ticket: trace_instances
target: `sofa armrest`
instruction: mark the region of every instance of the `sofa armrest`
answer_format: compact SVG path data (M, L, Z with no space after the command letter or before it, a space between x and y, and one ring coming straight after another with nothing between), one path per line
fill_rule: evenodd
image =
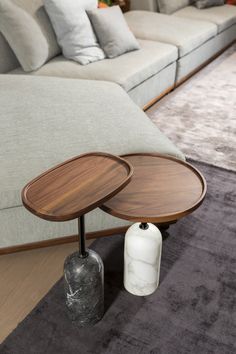
M157 10L157 0L131 0L130 9L131 10L143 10L156 12Z

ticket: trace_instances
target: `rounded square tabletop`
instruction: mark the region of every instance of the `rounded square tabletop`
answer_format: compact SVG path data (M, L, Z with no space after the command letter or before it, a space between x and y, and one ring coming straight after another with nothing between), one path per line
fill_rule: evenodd
M99 206L118 192L129 183L133 173L133 168L128 162L121 158L110 154L95 152L81 155L65 162L47 171L27 184L22 191L22 200L25 207L31 212L41 218L52 221L63 221L75 219Z

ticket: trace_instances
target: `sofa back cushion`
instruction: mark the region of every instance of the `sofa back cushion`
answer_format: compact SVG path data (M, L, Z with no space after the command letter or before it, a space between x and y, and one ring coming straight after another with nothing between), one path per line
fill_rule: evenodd
M157 0L158 8L160 13L169 14L171 14L187 6L192 5L190 4L194 1L190 0Z
M88 11L88 15L92 24L98 39L101 46L108 58L114 58L121 55L134 50L140 49L140 45L129 28L126 21L119 6L114 6L103 9L96 9Z
M158 11L157 4L157 0L131 0L130 3L130 10L138 10L151 11L155 12Z
M217 6L223 6L225 2L224 0L197 0L194 5L199 9L201 9Z
M9 46L9 45L1 33L0 34L0 74L6 73L16 68L20 65L15 55Z
M86 65L93 62L104 59L105 55L99 45L86 11L98 8L98 0L44 0L46 10L50 18L56 34L58 42L62 49L63 55L67 58L78 62L82 65Z
M34 21L38 27L41 34L41 37L47 45L47 56L46 60L58 55L61 51L57 43L54 31L52 27L49 19L43 6L42 0L12 0L13 4L17 5L29 15L32 17L32 21ZM16 68L19 64L9 45L6 43L6 39L2 33L0 33L0 54L1 52L0 61L0 73L5 73Z

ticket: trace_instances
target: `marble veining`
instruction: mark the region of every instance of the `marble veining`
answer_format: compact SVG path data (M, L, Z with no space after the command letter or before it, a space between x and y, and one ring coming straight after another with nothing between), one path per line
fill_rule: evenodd
M129 228L125 236L124 259L124 285L127 291L138 296L143 296L152 294L157 288L159 284L161 255L162 249L162 237L158 228L152 224L148 224L148 229L143 231L140 227L140 223L136 223Z
M70 318L77 326L85 326L94 324L100 320L103 316L104 310L104 269L102 260L98 254L91 250L87 250L88 256L82 259L78 251L67 257L64 266L64 283L67 311Z

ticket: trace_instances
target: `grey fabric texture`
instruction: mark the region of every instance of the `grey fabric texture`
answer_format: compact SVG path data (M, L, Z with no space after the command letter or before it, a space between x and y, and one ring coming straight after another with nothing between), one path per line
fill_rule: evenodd
M192 0L156 0L158 4L159 12L162 13L167 14L171 14L180 9L190 5L192 2Z
M180 18L175 16L168 16L163 14L141 11L130 11L125 14L126 21L134 34L137 38L168 43L176 46L179 50L179 58L189 53L213 37L217 35L217 26L214 24L206 21L202 21L184 18Z
M156 12L158 10L157 1L158 0L131 0L130 6L130 10L143 10Z
M1 33L0 34L0 54L1 52L0 59L0 74L8 72L15 69L16 68L20 65L14 53L5 39Z
M25 76L0 75L0 137L2 149L0 151L0 209L8 208L21 205L20 191L27 182L52 166L74 156L91 151L102 151L119 154L133 152L144 151L164 153L184 158L182 153L165 137L161 133L142 111L133 103L125 92L118 85L103 82L80 80L71 80L56 78L49 78ZM9 96L12 100L9 106Z
M198 9L202 9L211 7L216 6L223 6L225 2L224 0L197 0L194 4Z
M10 0L1 0L0 5L0 30L10 45L21 65L26 72L35 70L42 66L46 61L55 56L60 52L52 29L46 14L43 9L40 9L40 13L36 13L40 20L37 21L35 17L30 13ZM45 27L45 22L49 22ZM42 22L42 28L40 25Z
M198 67L205 62L214 55L231 43L236 40L236 24L229 28L202 45L202 46L198 48L194 51L183 57L178 60L177 65L177 70L176 81L179 81L187 75L192 72Z
M173 14L175 16L187 18L195 20L199 20L208 21L216 24L218 28L218 33L219 33L227 29L236 23L236 6L225 5L223 6L217 6L209 8L202 10L198 9L194 6L190 6L180 10Z
M191 215L179 221L163 234L164 239L160 275L161 273L160 286L152 296L140 297L134 296L125 291L123 285L123 255L124 237L119 235L98 240L90 247L103 258L105 274L105 314L102 320L92 328L78 328L70 322L65 311L63 282L59 281L38 305L5 341L0 347L1 354L41 354L45 353L56 354L91 354L137 354L200 354L232 354L236 353L235 330L235 297L236 287L234 266L236 262L235 241L236 224L235 213L236 204L235 187L236 174L202 164L194 163L206 177L208 184L208 193L204 204Z
M171 63L175 62L178 57L178 52L176 47L168 44L155 42L153 41L139 40L140 50L130 52L113 59L106 59L102 61L98 61L85 66L80 65L74 61L70 61L61 56L55 58L38 70L32 73L32 75L61 77L64 78L83 79L109 81L117 83L127 92L137 86L162 70ZM12 73L17 74L24 74L21 69L17 69Z
M67 58L78 62L82 65L86 65L93 62L104 59L105 57L103 50L100 48L88 17L86 11L92 9L97 8L98 2L97 0L44 0L46 10L48 13L53 25L53 27L56 33L58 42L62 49L63 55Z
M2 248L20 245L59 238L64 236L77 235L78 231L78 226L76 220L65 222L50 222L36 217L22 206L0 209L0 221L1 225L0 238L0 249ZM85 219L86 225L86 232L91 232L105 230L128 225L129 223L125 221L109 215L103 212L98 208L87 214Z
M59 54L61 51L57 43L55 35L49 19L43 6L42 0L12 0L14 4L18 5L34 18L34 19L40 27L42 34L46 39L48 45L49 59ZM10 48L1 37L3 36L0 33L0 54L1 52L0 61L0 73L5 73L19 66L19 64L16 59L15 55L13 55Z
M140 49L140 45L129 28L125 20L122 12L119 6L113 6L103 9L96 9L88 11L87 12L101 46L108 58L114 58L123 54L131 51Z
M128 94L131 98L139 107L144 108L146 105L159 96L166 90L174 86L175 82L176 72L176 68L177 64L174 62L158 73L149 78L139 85L128 91Z

